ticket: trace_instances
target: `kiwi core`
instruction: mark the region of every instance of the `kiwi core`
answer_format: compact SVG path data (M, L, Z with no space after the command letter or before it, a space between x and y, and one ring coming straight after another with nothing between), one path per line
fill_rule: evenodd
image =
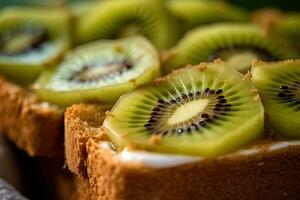
M108 76L113 74L116 73L120 74L130 69L133 66L127 61L117 61L119 62L113 61L115 62L100 63L90 64L83 66L83 68L72 76L70 80L75 80L81 82L83 82L91 80L97 80L105 76Z
M153 107L148 121L144 125L150 134L159 134L163 136L170 134L177 134L181 135L187 133L189 134L195 132L199 133L203 129L209 124L214 123L214 121L223 116L228 114L228 112L233 112L231 108L232 104L229 103L227 99L223 94L223 89L211 90L213 89L208 88L190 92L186 92L186 91L176 95L172 95L166 98L162 99L158 99L155 107Z
M47 41L48 37L46 33L43 29L35 29L37 30L31 29L33 30L26 30L12 31L5 33L0 36L0 54L10 55L19 54L25 53L33 49L40 48L41 44Z
M207 99L200 99L192 101L191 101L184 104L177 108L171 117L169 118L168 123L170 125L172 125L180 123L188 120L196 116L206 108L209 103L209 100Z
M2 48L8 53L14 53L18 48L21 51L27 48L27 44L32 42L34 39L31 35L27 34L20 34L13 39L7 42L5 46Z
M227 59L227 63L228 62L230 66L237 68L241 71L245 71L249 69L252 61L255 59L257 59L259 56L253 52L240 52L242 53L238 53L234 54Z

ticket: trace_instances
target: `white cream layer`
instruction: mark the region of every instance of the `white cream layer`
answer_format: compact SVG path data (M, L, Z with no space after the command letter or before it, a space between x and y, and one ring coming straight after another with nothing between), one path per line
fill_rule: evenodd
M112 152L121 162L126 163L136 163L141 164L147 167L157 168L161 168L172 167L190 163L206 159L204 157L196 156L183 155L169 154L160 153L134 150L128 150L126 147L121 153L116 153L110 142L101 142L101 147L106 149ZM282 141L280 142L275 142L271 144L266 145L263 149L256 148L248 149L243 149L228 155L220 156L219 159L231 155L238 155L245 156L249 155L256 154L262 151L273 151L286 148L291 146L295 146L300 145L300 141Z

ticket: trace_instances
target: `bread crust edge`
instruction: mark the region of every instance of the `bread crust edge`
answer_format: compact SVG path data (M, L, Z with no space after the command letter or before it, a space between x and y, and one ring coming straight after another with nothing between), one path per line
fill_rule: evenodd
M89 127L85 127L81 131L86 132L81 134L86 135L85 142L85 154L84 158L80 158L85 164L85 171L90 187L92 200L129 200L156 199L172 200L173 199L215 199L219 200L232 199L246 200L253 199L271 199L275 200L288 199L297 199L300 195L300 145L286 147L272 151L264 150L266 144L258 144L256 148L261 148L260 152L256 154L233 156L229 155L221 158L210 159L206 159L192 163L172 167L162 168L155 168L147 167L139 163L123 163L110 151L104 148L99 144L106 138L101 133L102 129L98 129L98 133L102 138L89 137ZM75 122L76 127L84 122L89 123L87 117L83 120L79 111ZM83 115L89 115L89 109L85 108L89 105L76 105L76 111L81 109L78 107L83 107L86 113ZM74 125L69 123L65 126L71 130L67 133L76 135L72 128L67 126ZM67 111L66 117L67 119L69 114ZM66 147L68 144L68 140L66 140Z
M0 76L0 126L5 135L19 148L25 151L29 156L52 156L57 155L63 152L63 110L55 106L52 106L46 103L42 103L37 100L36 96L20 86L10 82L4 78Z

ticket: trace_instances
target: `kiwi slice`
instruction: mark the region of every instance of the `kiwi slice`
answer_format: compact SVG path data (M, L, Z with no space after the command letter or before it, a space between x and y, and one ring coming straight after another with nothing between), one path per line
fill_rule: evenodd
M196 0L169 0L166 2L168 8L181 25L180 27L185 31L197 26L205 24L217 22L234 21L245 21L249 18L247 12L237 7L223 1L218 1Z
M80 46L73 50L54 72L47 71L42 74L34 86L34 88L39 98L48 102L63 106L67 106L75 103L86 102L97 102L105 104L112 103L117 100L120 95L137 87L160 75L159 57L156 50L149 41L142 37L137 36L116 40L103 40L94 42Z
M178 38L177 27L174 20L166 10L163 3L159 0L125 0L127 1L119 0L113 0L111 1L103 1L91 11L78 20L77 36L77 40L81 43L98 39L113 39L136 35L143 35L149 39L159 50L171 47L175 43Z
M166 60L163 66L165 74L174 69L182 67L188 64L196 64L203 61L211 61L217 58L220 58L228 62L230 66L234 67L241 72L245 72L250 69L252 59L259 59L267 61L296 57L293 53L280 47L275 41L269 38L262 29L256 26L248 24L226 23L222 23L220 24L208 25L204 27L198 28L190 32L178 42L178 44L169 52L166 54L170 54L169 58Z
M300 60L288 60L286 61L277 62L269 63L261 63L255 64L252 70L253 79L255 86L259 89L265 109L269 116L270 123L277 131L277 132L288 138L300 139L300 125L299 121L300 117Z
M62 55L64 51L70 47L69 26L69 19L68 14L61 9L52 9L11 7L2 10L0 14L0 73L12 79L21 83L27 83L33 81L43 69L44 67L53 65Z
M163 78L157 79L153 84L146 86L124 95L120 98L104 121L104 129L111 141L119 148L127 146L135 148L168 153L200 155L200 156L211 157L224 154L240 148L256 138L263 132L263 123L264 111L260 100L249 77L245 77L235 70L223 63L212 63L195 66L187 67L174 72Z

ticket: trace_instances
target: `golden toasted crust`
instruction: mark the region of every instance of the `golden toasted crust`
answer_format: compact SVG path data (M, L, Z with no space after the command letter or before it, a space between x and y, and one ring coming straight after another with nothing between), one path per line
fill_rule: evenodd
M299 156L300 150L300 146L286 148L270 152L266 151L257 154L242 156L231 156L220 159L207 159L190 164L160 169L149 168L136 164L126 164L122 163L107 150L103 149L98 142L91 139L87 143L87 150L88 154L87 161L88 173L91 192L91 199L96 200L142 200L146 199L169 200L179 199L186 200L192 199L203 200L211 199L220 200L224 200L228 199L235 200L263 199L282 200L286 199L295 200L299 198L300 194L300 161Z
M205 200L210 199L223 200L227 199L236 200L263 199L282 200L286 199L295 200L299 198L300 194L300 145L292 146L270 151L265 147L271 142L277 140L269 136L258 143L254 144L254 147L260 150L259 153L242 155L234 154L213 159L206 159L192 163L174 167L160 168L150 168L137 163L123 163L110 151L99 145L104 138L85 138L86 146L84 157L81 162L86 163L91 199L96 200L143 200L147 199L166 200L180 199L184 200L193 199ZM88 105L77 105L75 110L80 111L82 107L85 111L84 115L77 113L77 120L73 123L66 124L66 128L70 130L68 134L77 134L73 131L80 127L84 120L87 125L89 120L97 124L97 119L87 118L82 120L81 116L94 116L87 113L93 113L91 109L87 109ZM89 130L89 127L85 127L80 134L83 135ZM68 117L68 111L65 116ZM67 146L68 140L65 141ZM100 132L104 130L99 129Z
M105 114L106 107L105 106L86 104L81 104L77 105L74 105L66 109L65 118L65 151L66 161L68 166L71 171L83 179L87 178L85 159L86 161L86 151L85 144L89 138L93 138L97 140L103 139L104 135L99 134L99 130L102 124Z
M0 77L0 126L9 139L17 145L21 149L27 152L31 156L41 155L44 156L51 156L59 154L63 151L63 111L54 106L50 106L47 104L38 102L35 96L29 93L24 89Z

